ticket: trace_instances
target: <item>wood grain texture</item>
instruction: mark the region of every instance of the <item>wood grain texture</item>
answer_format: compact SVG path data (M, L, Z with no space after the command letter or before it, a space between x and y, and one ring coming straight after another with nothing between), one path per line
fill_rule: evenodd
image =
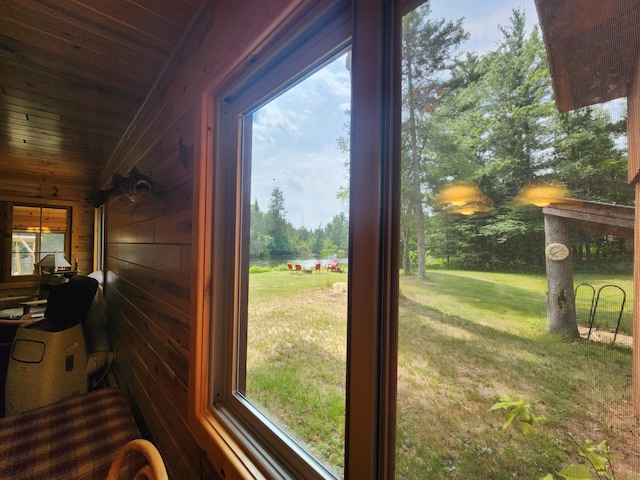
M173 53L204 0L171 1L167 0L78 0L62 2L51 0L14 0L2 4L2 21L0 25L0 104L3 114L0 118L0 151L18 158L56 158L62 161L77 163L79 168L86 167L92 172L91 184L107 161ZM26 172L24 177L37 176L38 171Z
M216 83L221 86L242 68L251 65L252 59L288 14L314 2L270 0L260 2L261 15L244 16L241 12L258 7L248 2L219 2L203 11L142 106L123 135L97 181L98 188L108 188L114 173L125 175L133 167L151 177L159 191L134 203L122 197L113 199L107 203L107 266L106 287L109 320L114 324L118 362L127 362L116 370L117 381L131 390L133 403L143 410L149 411L144 420L160 441L167 436L160 451L169 459L176 458L177 470L200 471L207 478L223 475L227 478L238 478L247 473L240 468L243 461L232 460L223 446L203 441L201 434L194 431L190 415L191 342L191 327L194 313L193 266L199 264L194 259L194 174L200 163L199 152L203 95Z

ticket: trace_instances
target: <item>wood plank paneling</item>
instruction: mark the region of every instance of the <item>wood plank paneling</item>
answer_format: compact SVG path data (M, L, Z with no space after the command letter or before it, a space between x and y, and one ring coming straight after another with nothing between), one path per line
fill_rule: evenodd
M155 368L149 368L146 362L153 362L153 354L149 352L143 352L137 346L142 337L125 322L120 322L114 329L114 336L123 346L119 351L117 364L114 371L122 385L119 387L128 393L134 416L142 427L143 434L152 440L157 447L164 459L170 478L202 478L198 473L197 467L186 460L186 454L180 446L180 439L176 432L168 429L165 425L165 418L158 413L157 406L161 400L150 394L150 385L153 381ZM178 416L174 410L172 416Z
M138 295L138 301L145 299L152 304L160 306L165 303L183 313L185 319L188 318L188 310L190 307L190 289L187 281L182 277L175 276L150 269L133 265L111 257L107 257L107 264L108 266L107 277L110 282L116 282L119 278L126 280L140 289L144 294ZM118 277L110 277L111 272Z
M114 291L108 293L107 300L110 304L109 309L116 309L119 313L118 318L125 318L130 325L144 338L144 343L137 346L142 351L150 350L157 353L167 365L172 377L178 378L186 387L188 374L188 351L184 346L186 337L188 345L188 329L186 325L175 317L171 318L169 312L159 314L161 306L151 305L151 308L145 308L150 302L139 301L141 297L125 297L124 294L131 295L128 291ZM186 405L182 405L186 413Z
M195 260L193 238L194 166L200 142L202 101L212 88L220 88L243 68L249 68L284 21L293 13L302 16L304 10L317 2L309 0L271 0L261 3L260 14L247 16L246 12L256 7L247 0L238 1L225 0L204 6L191 29L115 148L97 182L98 188L109 189L114 172L125 176L133 166L153 180L159 190L134 202L124 197L111 198L106 205L107 232L105 289L108 315L117 352L115 375L122 388L130 393L134 408L140 411L146 425L153 434L173 474L192 475L196 472L204 478L239 478L241 460L225 457L225 447L202 441L201 432L192 431L194 424L189 416L190 368L194 300L196 296L192 290Z
M199 472L206 463L206 457L195 441L186 424L188 404L186 379L187 373L187 349L178 348L184 352L180 355L182 365L176 366L176 357L171 353L177 347L171 342L189 342L185 322L167 321L162 325L154 324L154 320L158 318L157 311L147 309L137 303L139 299L134 290L125 287L123 292L136 298L135 305L113 288L108 289L108 310L118 310L118 315L109 314L111 332L117 346L116 374L132 391L136 408L144 418L145 426L149 427L154 441L163 455L173 478L218 478L210 476L202 476ZM160 330L165 332L163 339L155 336ZM124 286L116 280L112 285L119 288ZM207 472L213 471L209 465Z
M190 212L192 207L193 195L192 179L189 178L173 188L165 190L163 184L159 185L160 191L155 194L146 194L135 203L124 197L118 197L113 199L109 204L109 210L111 213L107 219L107 226L110 231L123 226L135 224L148 221L153 219L160 218L180 212Z
M180 245L146 244L117 244L109 243L107 248L109 253L109 257L154 270L160 275L167 274L176 274L183 273L181 262ZM185 269L189 266L185 266Z
M41 1L13 0L2 5L2 21L0 25L0 108L3 112L0 121L0 151L25 158L52 155L55 159L93 165L92 171L97 172L102 168L159 76L204 0L171 1L167 0L114 1L108 0Z

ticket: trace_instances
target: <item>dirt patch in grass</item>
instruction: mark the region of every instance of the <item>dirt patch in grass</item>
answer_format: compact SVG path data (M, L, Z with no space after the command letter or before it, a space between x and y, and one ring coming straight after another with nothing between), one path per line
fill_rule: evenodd
M589 336L589 327L580 326L579 329L581 337L592 341L615 345L632 348L633 344L633 337L622 333L615 334L615 333L608 330L593 328Z

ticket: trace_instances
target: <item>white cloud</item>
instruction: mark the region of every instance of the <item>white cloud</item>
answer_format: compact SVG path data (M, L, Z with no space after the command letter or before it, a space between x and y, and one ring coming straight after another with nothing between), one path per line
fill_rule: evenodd
M306 119L305 113L290 109L286 110L282 108L281 104L274 102L270 102L264 106L257 112L254 118L253 131L254 138L259 142L270 144L275 144L275 135L289 135L298 138L301 134L300 126Z
M336 196L338 190L345 182L344 155L332 144L325 144L321 150L312 152L295 151L283 149L270 150L268 155L256 157L252 174L252 202L257 199L262 212L267 210L273 188L278 186L284 194L287 218L295 227L303 226L314 228L320 224L325 225L342 210L340 203Z
M344 111L350 107L350 76L344 65L344 59L339 59L298 84L261 108L255 115L252 146L252 185L251 202L257 200L262 212L267 210L273 189L276 185L283 191L288 220L296 227L304 225L309 228L325 225L341 212L341 205L336 195L340 187L345 184L345 168L343 164L346 156L338 147L338 138L346 135L344 124L349 120Z

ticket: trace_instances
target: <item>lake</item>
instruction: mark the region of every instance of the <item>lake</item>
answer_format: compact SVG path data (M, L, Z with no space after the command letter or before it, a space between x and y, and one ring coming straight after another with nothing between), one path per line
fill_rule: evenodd
M279 265L285 265L289 263L293 265L300 264L305 269L312 269L316 264L320 263L323 269L328 264L332 264L334 256L325 257L321 258L313 257L296 258L279 256L273 256L268 258L250 258L250 266L256 266L271 267ZM339 265L344 266L348 265L348 257L338 257Z

